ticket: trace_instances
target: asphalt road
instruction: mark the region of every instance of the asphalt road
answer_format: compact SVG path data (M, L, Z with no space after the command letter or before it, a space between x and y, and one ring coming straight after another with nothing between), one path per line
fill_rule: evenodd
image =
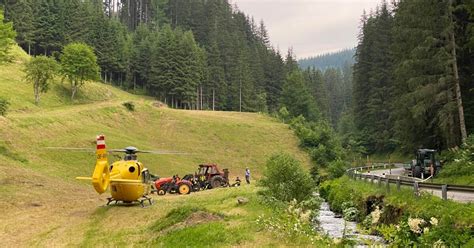
M405 171L402 165L396 165L397 166L396 168L388 169L381 169L373 170L369 172L364 172L364 174L369 175L375 175L383 177L385 177L385 175L404 175L404 171ZM463 192L458 192L448 191L447 195L448 199L454 200L454 201L463 203L474 202L474 194ZM442 197L441 192L442 194L441 190L429 189L421 189L421 191L430 193L441 198Z

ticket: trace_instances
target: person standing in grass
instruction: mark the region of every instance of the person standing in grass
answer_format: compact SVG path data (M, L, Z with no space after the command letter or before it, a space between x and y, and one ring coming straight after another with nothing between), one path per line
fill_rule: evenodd
M248 167L247 167L245 171L245 177L247 184L250 184L250 171Z

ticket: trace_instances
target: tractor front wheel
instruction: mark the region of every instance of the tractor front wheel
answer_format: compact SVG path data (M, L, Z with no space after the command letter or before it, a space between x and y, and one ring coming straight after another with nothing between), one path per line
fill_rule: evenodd
M178 192L181 194L190 194L191 190L190 186L184 183L183 183L179 185L178 188Z

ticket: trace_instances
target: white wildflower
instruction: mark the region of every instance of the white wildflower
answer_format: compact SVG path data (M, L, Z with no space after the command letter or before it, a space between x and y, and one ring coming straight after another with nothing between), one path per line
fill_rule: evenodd
M426 226L423 230L424 235L425 234L429 233L429 228L427 227Z
M434 218L436 217L431 217L430 221L431 225L436 226L438 225L438 219Z
M300 216L300 221L304 222L308 222L310 218L311 212L311 210L307 210L309 211L302 212Z
M293 207L294 209L293 205L289 205L289 208L288 206L287 211L288 213L292 213L293 211Z
M377 224L380 218L382 212L379 208L378 205L375 210L371 213L372 219L372 224Z
M295 208L294 213L296 216L299 216L301 212L302 212L300 208Z
M409 218L408 220L408 224L410 228L411 231L415 233L421 233L422 229L421 230L421 225L425 223L426 222L422 219L418 218Z
M433 246L431 247L436 248L446 248L446 246L442 240L440 239L434 243L433 242Z

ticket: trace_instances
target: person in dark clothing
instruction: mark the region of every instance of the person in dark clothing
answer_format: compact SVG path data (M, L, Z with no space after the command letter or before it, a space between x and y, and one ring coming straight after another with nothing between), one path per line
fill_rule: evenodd
M241 185L241 181L239 177L237 177L235 183L231 186L236 187Z

